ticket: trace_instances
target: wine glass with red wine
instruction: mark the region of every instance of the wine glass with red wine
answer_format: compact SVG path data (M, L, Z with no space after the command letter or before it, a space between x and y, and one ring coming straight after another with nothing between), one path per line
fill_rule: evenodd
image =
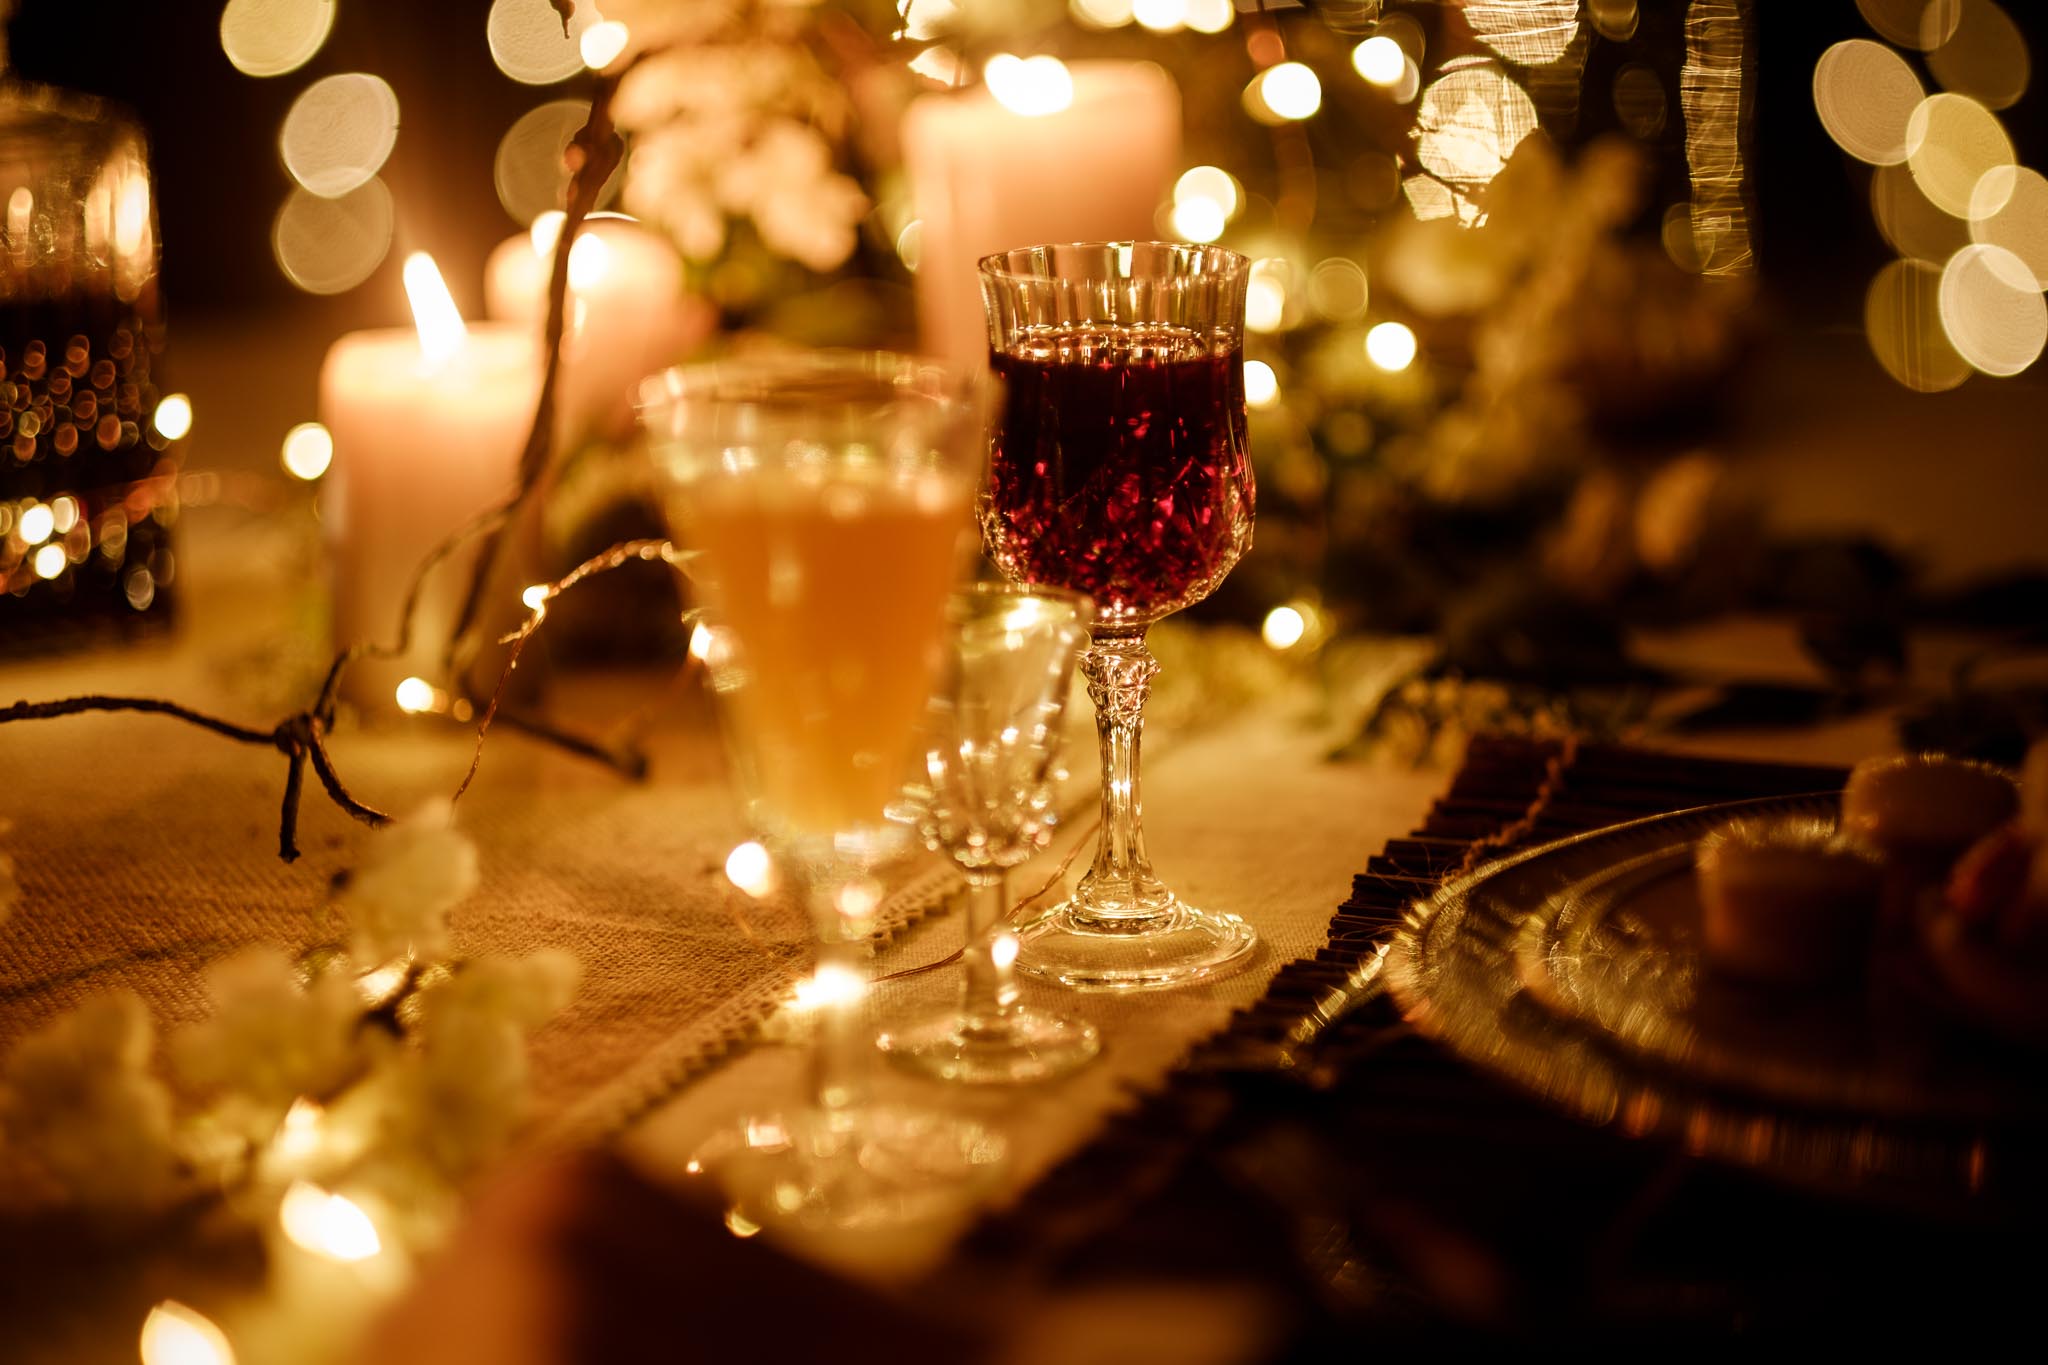
M1221 247L1111 241L1032 247L992 255L979 262L994 372L1001 382L980 511L985 547L1002 574L1018 583L1066 588L1093 597L1098 609L1080 665L1097 712L1102 768L1102 830L1095 860L1070 899L1019 929L1018 970L1079 988L1113 990L1166 988L1212 979L1245 965L1257 938L1239 916L1189 907L1154 875L1143 847L1138 772L1143 706L1158 666L1144 638L1152 622L1208 597L1251 544L1255 492L1247 445L1242 348L1248 260Z

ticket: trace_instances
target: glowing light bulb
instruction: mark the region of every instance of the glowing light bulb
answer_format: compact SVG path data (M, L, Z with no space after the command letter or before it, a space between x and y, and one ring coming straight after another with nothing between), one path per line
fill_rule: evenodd
M992 96L1006 108L1019 115L1035 117L1056 113L1069 107L1073 99L1073 84L1071 74L1065 64L1056 57L1045 55L1022 59L1010 54L1000 54L990 59L983 70L984 80Z
M1411 329L1399 322L1383 322L1370 329L1365 339L1365 348L1372 363L1382 370L1391 373L1408 369L1418 353L1417 339Z
M596 24L584 31L579 41L579 53L585 65L593 70L601 70L608 66L624 52L630 41L630 33L625 23L608 20Z
M193 409L191 401L187 395L175 392L162 398L153 419L153 424L158 432L169 440L180 440L190 432L193 419Z
M775 872L771 858L764 846L756 841L747 841L738 845L729 853L724 869L728 880L745 893L757 899L765 897L774 890L776 881Z
M216 1324L199 1312L177 1301L167 1299L157 1304L147 1316L140 1333L139 1352L143 1365L234 1365L235 1355L226 1336Z
M414 317L423 357L429 367L440 367L464 347L467 333L466 327L443 278L431 256L423 251L408 256L403 265L403 282Z
M435 709L436 691L432 684L417 676L411 676L400 681L395 688L395 701L401 711L407 714L421 714Z
M295 426L288 431L282 444L280 458L284 469L295 478L308 482L319 479L331 465L334 447L331 433L319 422L305 422Z
M1407 68L1407 55L1399 43L1390 36L1378 35L1367 39L1354 47L1351 58L1353 67L1362 78L1372 84L1383 87L1391 87L1400 84Z
M47 504L35 503L21 513L18 523L18 532L25 545L39 545L50 537L54 530L55 514Z
M540 610L551 596L548 584L532 584L523 589L520 596L521 602L530 610Z
M1290 605L1282 605L1271 610L1264 619L1261 630L1262 638L1269 647L1277 651L1285 651L1300 642L1308 629L1306 619L1298 609Z
M296 1181L287 1189L280 1206L280 1224L289 1239L304 1249L337 1261L356 1262L378 1255L382 1248L376 1228L364 1210L352 1201L305 1181Z
M1247 404L1252 408L1261 409L1272 407L1279 399L1279 385L1277 375L1270 364L1263 361L1253 360L1245 363L1243 377Z

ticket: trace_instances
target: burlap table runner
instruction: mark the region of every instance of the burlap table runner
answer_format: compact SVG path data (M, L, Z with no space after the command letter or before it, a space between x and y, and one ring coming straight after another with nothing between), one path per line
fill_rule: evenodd
M726 852L743 836L728 792L714 734L685 706L658 745L653 778L639 785L503 730L493 735L479 781L459 807L458 822L480 846L482 886L452 917L460 952L524 954L548 945L573 951L586 969L575 1003L531 1042L533 1131L567 1139L609 1132L747 1036L788 991L809 955L804 917L780 901L750 901L721 875ZM202 969L238 948L263 942L295 951L344 937L329 900L333 877L353 862L370 831L339 814L308 781L300 836L305 855L289 866L274 851L284 761L158 717L90 714L0 728L0 816L15 825L2 839L18 865L22 904L0 931L0 1050L96 991L133 989L166 1031L205 1015ZM360 797L395 812L451 790L469 759L466 737L429 721L339 739L335 757ZM131 655L0 671L0 700L54 696L81 690L141 691L209 704L205 680L176 646ZM936 905L952 883L943 870L924 863L901 872L880 921L886 935Z

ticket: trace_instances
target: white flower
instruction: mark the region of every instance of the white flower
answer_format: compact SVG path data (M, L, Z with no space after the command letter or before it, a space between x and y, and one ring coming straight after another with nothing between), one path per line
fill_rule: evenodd
M361 967L374 967L409 954L415 961L432 962L449 954L448 911L475 890L479 878L477 854L473 844L453 826L453 805L443 799L371 835L362 865L355 869L338 899L352 926L351 956Z
M868 200L856 182L843 175L829 174L805 183L780 185L754 202L752 217L765 245L819 273L836 268L851 255L857 243L857 225L869 208Z
M524 1035L558 1012L573 994L581 965L561 950L544 950L523 959L487 958L467 963L448 980L430 989L422 998L418 1050L405 1059L399 1103L391 1117L401 1146L419 1153L448 1176L460 1175L501 1152L523 1116L527 1092L528 1066Z
M169 1203L179 1190L180 1163L173 1141L173 1108L169 1092L148 1069L155 1035L147 1010L135 995L123 992L95 997L15 1046L0 1082L0 1124L8 1144L29 1157L76 1202L99 1208L154 1208Z
M291 962L276 948L251 948L208 968L205 986L216 1008L213 1017L174 1034L170 1051L181 1076L199 1089L227 1089L269 1111L270 1121L300 1095L328 1096L347 1080L357 1061L352 1041L363 1004L353 982L340 972L327 972L302 990Z

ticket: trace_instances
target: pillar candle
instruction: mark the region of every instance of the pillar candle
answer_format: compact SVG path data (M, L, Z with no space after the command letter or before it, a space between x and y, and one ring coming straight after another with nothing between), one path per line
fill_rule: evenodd
M920 230L916 290L924 348L959 368L985 365L988 343L976 269L978 259L993 252L1046 243L1154 237L1156 212L1168 197L1180 156L1180 96L1169 74L1149 62L1082 61L1070 64L1072 102L1050 112L1029 115L1006 107L985 87L920 97L906 111L901 137Z
M566 445L595 437L620 438L631 434L633 398L640 380L674 362L707 335L715 319L710 304L685 292L680 259L671 243L629 219L608 216L589 219L572 245L557 430ZM491 318L525 324L537 334L545 314L548 280L561 214L544 215L533 232L508 239L492 252L486 271L486 305Z
M539 340L530 328L508 323L462 326L456 317L454 338L421 340L426 327L364 331L344 335L328 351L320 378L319 412L334 441L333 462L323 490L322 514L333 577L333 628L336 644L396 641L403 600L420 563L445 537L511 493L539 393ZM389 710L397 682L410 675L444 684L439 665L476 560L473 547L437 568L420 603L411 650L400 660L362 659L351 667L346 694L358 704ZM507 605L516 608L517 585L510 586Z

